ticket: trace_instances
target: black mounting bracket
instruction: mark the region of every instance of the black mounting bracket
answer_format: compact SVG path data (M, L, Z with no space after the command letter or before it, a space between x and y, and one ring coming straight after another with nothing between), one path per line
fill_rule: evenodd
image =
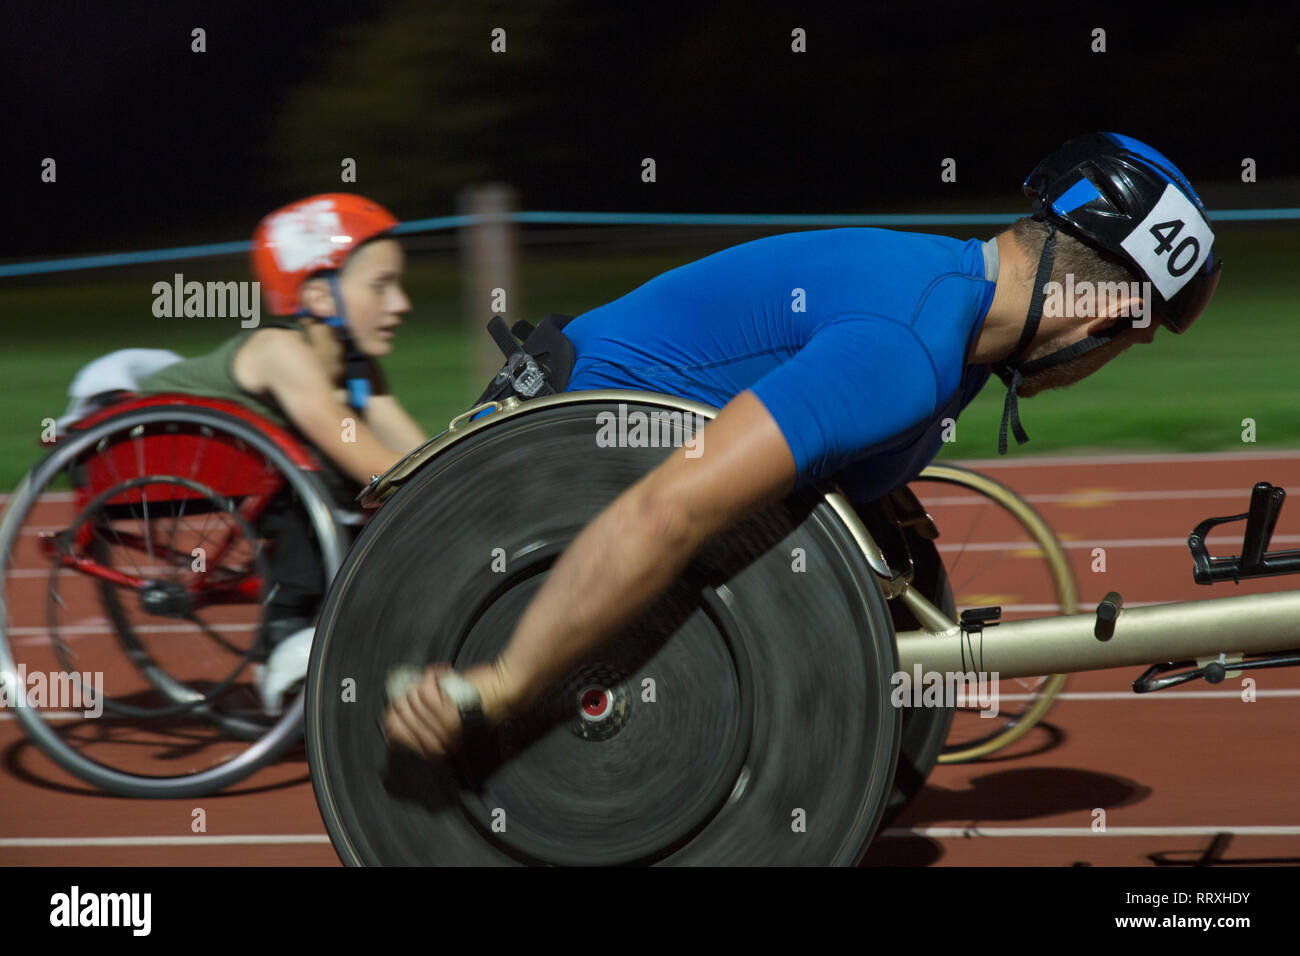
M1253 486L1249 511L1243 514L1206 519L1196 526L1187 541L1193 560L1193 576L1196 583L1208 585L1217 582L1300 572L1300 550L1266 552L1267 547L1275 528L1286 493L1284 488L1260 481ZM1209 554L1206 539L1210 530L1219 525L1246 519L1241 555L1232 557L1215 557Z

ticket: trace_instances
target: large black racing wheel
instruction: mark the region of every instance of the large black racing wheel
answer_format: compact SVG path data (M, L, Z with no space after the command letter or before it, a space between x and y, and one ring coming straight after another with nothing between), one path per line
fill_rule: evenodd
M589 392L542 398L445 434L420 453L422 467L398 466L389 477L402 483L357 539L331 589L318 624L306 689L307 748L317 802L341 860L354 865L584 864L847 865L859 860L879 824L893 783L901 717L888 700L897 661L889 610L861 546L862 525L840 497L805 491L741 524L707 546L663 599L550 693L527 717L504 725L486 745L445 767L387 749L380 727L386 678L396 666L447 661L460 669L496 656L556 557L593 516L670 453L661 447L601 447L597 436L610 415L661 421L671 411L711 414L705 407L640 393ZM681 440L681 414L666 427Z
M939 760L954 720L955 707L908 707L902 709L901 742L898 768L883 822L890 822L918 795ZM956 604L946 571L934 543L923 538L911 528L905 532L914 568L913 585L921 595L953 621L957 618ZM896 633L918 630L922 627L902 600L893 600L889 604Z

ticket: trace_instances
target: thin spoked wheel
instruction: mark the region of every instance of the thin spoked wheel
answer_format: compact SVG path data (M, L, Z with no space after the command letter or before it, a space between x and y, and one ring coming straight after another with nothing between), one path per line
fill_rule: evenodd
M271 762L301 738L302 698L297 696L275 717L262 712L253 683L264 604L276 583L268 575L268 547L257 522L264 503L273 498L302 510L321 559L321 591L341 562L342 539L322 483L254 424L214 409L169 403L131 409L70 433L24 478L0 519L0 566L4 583L0 606L0 671L13 693L45 685L46 697L12 711L32 741L59 766L95 787L127 797L191 797L219 791Z
M265 546L234 504L200 483L174 476L146 476L115 484L92 500L53 544L60 560L52 563L46 618L58 659L70 674L88 670L66 641L58 637L67 603L60 598L60 569L74 553L77 539L90 539L90 551L101 568L113 573L96 581L102 603L126 657L162 697L159 701L105 697L104 710L119 716L156 719L176 715L204 717L238 740L257 740L275 722L255 710L253 698L247 692L248 666L262 651L257 630L226 627L228 602L257 601L271 576ZM125 505L109 505L139 490L140 501ZM194 631L195 640L176 640L188 625ZM209 568L206 552L216 544L216 564ZM150 561L148 573L141 570L142 558ZM140 584L133 586L119 584L123 577ZM174 675L187 674L188 684Z
M1077 586L1065 552L1046 521L1019 495L985 475L957 466L932 464L909 486L925 507L941 534L935 543L943 560L959 613L971 607L1001 606L1003 621L1078 612ZM1068 677L1058 674L988 681L980 699L960 702L938 763L958 763L986 757L1023 738L1045 716ZM981 670L978 658L972 666Z

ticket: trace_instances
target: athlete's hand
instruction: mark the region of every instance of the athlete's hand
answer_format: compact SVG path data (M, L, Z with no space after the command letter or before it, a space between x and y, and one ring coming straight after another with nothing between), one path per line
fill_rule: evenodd
M449 665L441 664L426 668L419 683L397 700L391 701L383 720L384 733L389 742L413 751L429 759L440 760L452 755L460 748L462 732L460 714L456 705L439 684L439 678L453 671ZM498 666L483 664L468 669L459 675L478 691L488 726L495 726L509 714L509 698L506 692L504 676Z

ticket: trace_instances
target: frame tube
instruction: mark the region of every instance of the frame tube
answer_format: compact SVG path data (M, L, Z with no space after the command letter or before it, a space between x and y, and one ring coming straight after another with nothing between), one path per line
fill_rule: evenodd
M1094 637L1094 613L1016 621L985 628L982 634L963 639L957 625L935 632L913 631L897 633L901 670L910 671L919 664L923 671L962 672L973 667L1008 678L1093 670L1213 657L1221 653L1266 653L1300 648L1300 591L1286 591L1121 609L1112 638L1103 642ZM902 598L911 606L926 600L909 588ZM976 657L974 666L970 662L972 648Z

